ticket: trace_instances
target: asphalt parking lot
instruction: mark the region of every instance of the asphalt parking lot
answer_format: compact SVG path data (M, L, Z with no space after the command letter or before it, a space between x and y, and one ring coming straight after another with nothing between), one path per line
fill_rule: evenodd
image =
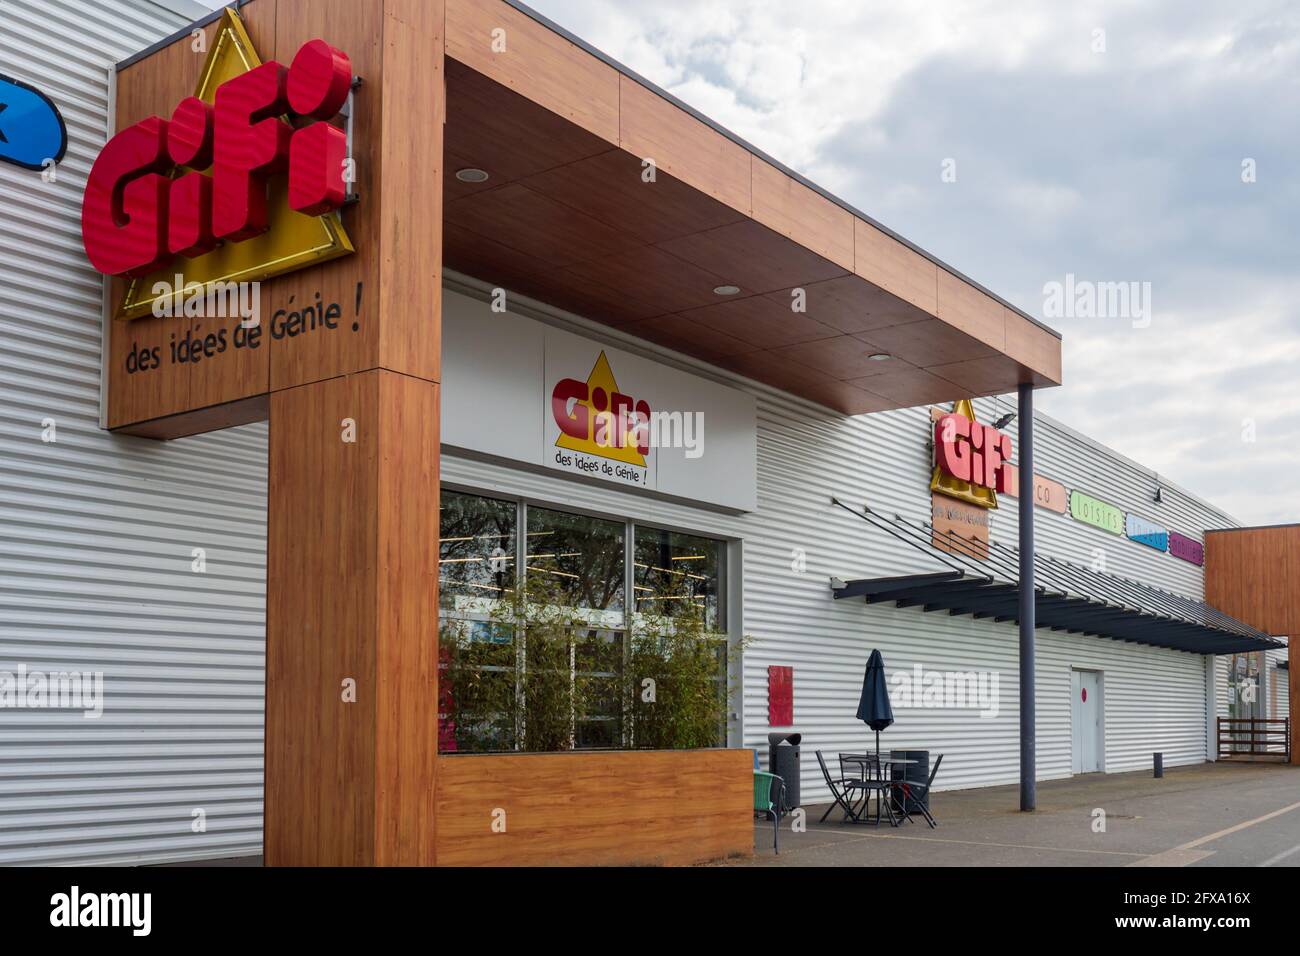
M1149 773L1093 774L1038 784L1038 809L1032 813L1018 812L1018 786L935 793L931 805L939 827L931 830L919 816L897 828L838 823L842 813L837 808L823 824L818 822L827 805L807 808L805 832L793 832L791 816L782 821L779 856L773 853L771 822L755 821L755 854L752 860L729 860L726 865L789 866L972 866L989 867L1042 866L1300 866L1300 766L1220 762L1168 770L1161 780ZM1104 832L1097 830L1098 810L1104 811Z

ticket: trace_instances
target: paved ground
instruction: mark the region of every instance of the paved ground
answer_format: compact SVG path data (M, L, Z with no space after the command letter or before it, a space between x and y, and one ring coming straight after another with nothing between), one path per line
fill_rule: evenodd
M818 824L826 805L808 809L806 833L791 832L790 817L782 822L780 856L773 856L771 822L755 822L755 858L728 865L824 866L899 865L1010 867L1029 865L1065 866L1300 866L1300 765L1220 763L1168 770L1163 779L1154 779L1149 772L1110 775L1094 774L1038 784L1038 811L1018 812L1018 786L936 793L932 801L939 828L931 831L922 821L897 828L839 824L840 810ZM1093 832L1095 809L1105 810L1105 833Z

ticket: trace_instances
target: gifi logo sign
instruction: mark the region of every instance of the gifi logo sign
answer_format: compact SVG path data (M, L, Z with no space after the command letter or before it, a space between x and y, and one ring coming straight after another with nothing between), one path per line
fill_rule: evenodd
M167 120L153 115L122 130L107 143L94 163L85 188L82 216L83 245L93 266L102 273L131 279L119 314L131 319L153 311L152 276L172 280L172 271L183 272L186 286L261 280L353 251L337 213L347 198L351 167L347 132L331 121L347 103L354 82L349 57L320 38L301 45L288 68L275 61L261 62L237 14L228 8L213 39L194 95L181 99ZM178 256L190 262L161 274Z
M87 180L83 209L83 241L91 263L103 274L142 276L167 263L173 256L196 257L213 250L219 241L242 242L268 230L267 181L272 174L288 170L288 206L300 213L314 216L340 207L345 197L345 131L322 121L295 130L280 114L324 120L334 116L345 102L352 84L348 57L319 39L303 44L288 70L275 61L265 63L218 87L214 107L193 96L178 103L169 122L154 115L121 131L104 147ZM169 179L167 174L176 166L193 170ZM211 167L211 176L195 171Z
M554 387L551 397L552 415L561 432L556 444L557 449L592 455L642 468L646 467L645 455L649 453L651 409L648 402L620 392L605 354L602 350L586 381L569 378L561 379Z
M1014 494L1018 492L1016 468L1008 462L1013 453L1012 438L992 427L976 422L972 403L968 399L955 404L952 412L939 416L934 424L935 466L931 484L932 490L988 508L997 508L996 492Z

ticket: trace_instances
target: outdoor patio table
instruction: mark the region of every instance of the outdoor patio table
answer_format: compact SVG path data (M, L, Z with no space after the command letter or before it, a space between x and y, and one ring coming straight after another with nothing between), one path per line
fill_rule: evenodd
M887 754L861 753L840 753L841 760L849 762L860 762L865 764L874 759L881 765L914 765L921 762L915 759L909 758L894 757ZM910 819L910 814L905 813L902 806L898 805L891 791L890 798L891 802L896 806L901 816ZM869 795L863 797L863 807L864 811ZM856 817L854 822L863 822L862 817ZM894 822L893 826L900 825Z

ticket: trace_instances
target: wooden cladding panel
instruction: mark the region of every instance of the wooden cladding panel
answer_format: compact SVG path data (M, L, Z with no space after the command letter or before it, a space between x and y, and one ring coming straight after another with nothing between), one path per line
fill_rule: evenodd
M1005 354L1021 364L1032 373L1032 380L1038 385L1056 385L1062 383L1062 352L1060 339L1011 310L1004 308L1005 322Z
M610 149L597 156L556 167L523 180L521 185L581 211L606 224L616 225L641 242L652 243L665 241L741 221L744 215L659 170L651 183L643 179L642 161L624 150Z
M434 861L434 791L438 729L437 654L440 418L438 385L416 378L381 371L378 375L381 453L377 487L377 566L376 705L375 862L380 865L432 865Z
M377 197L381 221L377 300L380 317L378 366L433 381L441 380L441 317L445 91L443 60L444 0L385 0L383 24L384 91L381 130L386 131L377 145L381 175Z
M446 54L615 145L619 140L619 72L506 3L477 0L446 0Z
M658 168L748 216L751 212L751 154L743 147L636 81L620 74L619 145L639 158L652 160Z
M376 737L377 589L380 435L378 373L371 372L277 392L271 396L268 510L264 852L267 865L365 865L375 858ZM342 701L343 680L356 682L356 703ZM343 420L356 422L356 442L343 442Z
M937 314L937 294L938 266L902 243L873 226L861 220L855 220L855 273L877 286L933 316Z
M117 429L120 433L158 440L172 439L179 434L190 436L267 420L269 413L269 395L262 394L231 402L212 406L175 416L176 421L171 417L156 418Z
M268 560L265 852L268 865L430 865L433 861L433 776L436 751L436 617L437 613L438 413L436 384L385 371L371 371L274 393L271 398ZM355 680L355 703L343 700L343 681ZM345 441L349 419L355 441Z
M988 345L999 352L1004 352L1006 342L1005 307L983 292L941 268L938 272L937 297L937 317L959 330Z
M755 155L752 159L752 218L851 272L854 268L855 217L848 211Z
M750 750L705 750L544 754L443 756L437 761L438 865L684 865L753 852L752 757ZM504 811L505 832L493 832L494 811Z
M1300 525L1211 531L1205 535L1205 585L1207 602L1228 614L1270 634L1293 636L1300 632Z
M379 311L378 293L384 229L381 219L393 212L383 207L380 189L383 180L381 152L384 104L391 93L383 57L386 21L382 13L386 0L358 3L353 0L278 0L275 59L287 65L303 43L318 36L344 49L351 60L354 74L364 79L355 93L354 143L356 147L356 181L350 185L361 201L343 210L342 218L356 251L350 255L273 279L263 285L273 291L267 321L274 321L278 309L288 313L316 303L338 305L341 311L337 329L320 329L291 338L270 341L270 388L277 390L380 366L380 324L390 318ZM404 314L392 316L394 322L405 321ZM430 60L436 59L436 48L429 52Z
M610 143L455 59L445 59L447 100L445 152L449 172L470 166L486 170L492 178L482 183L465 183L450 176L444 177L444 194L448 202L507 183L514 182L548 170L562 169L587 158L619 151ZM639 165L632 175L639 184Z

